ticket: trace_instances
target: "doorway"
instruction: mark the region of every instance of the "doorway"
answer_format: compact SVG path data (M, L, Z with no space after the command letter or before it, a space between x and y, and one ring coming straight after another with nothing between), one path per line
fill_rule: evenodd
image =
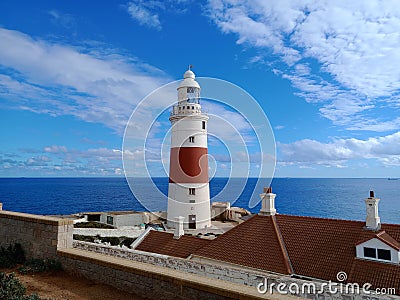
M189 215L188 217L189 221L188 228L191 229L196 229L196 215Z

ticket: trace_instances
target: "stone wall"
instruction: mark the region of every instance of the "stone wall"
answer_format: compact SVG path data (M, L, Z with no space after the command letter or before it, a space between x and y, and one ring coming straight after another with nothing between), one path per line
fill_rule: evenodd
M121 258L78 249L63 249L58 251L60 259L64 268L69 272L78 276L83 276L100 283L108 284L128 292L131 292L144 298L165 300L174 299L178 300L195 299L219 300L242 299L290 299L291 297L276 295L272 297L267 297L259 294L255 288L246 286L239 285L224 281L188 273L154 265Z
M399 297L392 295L382 295L359 293L359 294L343 292L345 288L334 293L331 293L328 288L324 288L321 281L312 281L316 288L316 291L326 290L317 294L301 293L301 286L307 286L311 282L286 276L268 273L260 271L243 268L239 266L221 264L220 262L204 261L196 261L149 253L141 251L109 246L78 241L73 241L73 247L87 252L87 251L118 258L133 261L181 272L188 276L193 275L224 283L229 286L240 286L244 289L250 289L249 291L257 292L257 286L261 283L265 283L266 278L269 286L274 285L273 297L281 296L285 299L289 298L289 294L283 295L279 294L276 289L278 285L283 283L287 287L291 286L300 288L300 293L291 296L298 298L329 300L358 300L399 299ZM271 293L259 294L264 299L270 299Z
M56 258L57 254L57 249L72 247L72 237L73 227L72 220L43 216L21 213L0 210L0 246L5 247L11 244L20 243L25 251L27 258Z
M117 246L108 246L80 241L74 241L73 246L74 248L98 253L145 263L153 265L177 270L216 279L220 279L229 282L256 287L261 282L264 277L268 275L273 276L267 273L243 271L243 269L229 267L213 264L200 263L195 261L173 257L134 250L123 249ZM283 276L273 275L274 279L279 280Z

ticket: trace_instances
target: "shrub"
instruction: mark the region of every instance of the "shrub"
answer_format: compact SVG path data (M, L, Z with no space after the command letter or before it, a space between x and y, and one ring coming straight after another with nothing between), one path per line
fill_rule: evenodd
M49 259L33 259L28 261L22 266L18 269L20 273L25 274L32 273L36 273L48 271L57 271L62 269L61 263L57 260Z
M74 240L85 241L85 242L89 242L93 243L96 238L97 237L92 236L80 235L74 234L73 237Z
M120 241L119 237L101 237L101 241L104 243L107 242L111 244L112 246L116 246L120 244Z
M40 300L40 297L34 294L32 295L27 296L25 295L26 291L25 287L14 274L15 273L12 273L8 275L4 273L0 273L0 299L9 300Z
M8 275L4 273L0 273L0 299L5 299L16 300L20 299L25 295L26 291L26 289L24 285L18 280L13 273L12 273Z
M92 236L82 235L78 235L74 234L72 239L76 240L94 243L94 240L99 240L103 243L109 243L113 246L117 246L118 245L120 246L125 245L126 247L130 247L130 245L137 239L135 238L129 238L124 236L118 237L101 237L100 235Z
M122 239L121 243L120 241L120 246L124 245L125 246L129 248L132 243L137 239L135 238L122 237L119 239Z
M13 245L9 245L7 248L1 247L0 250L0 267L6 268L10 268L13 267L18 264L26 262L25 261L25 254L21 244L17 243Z

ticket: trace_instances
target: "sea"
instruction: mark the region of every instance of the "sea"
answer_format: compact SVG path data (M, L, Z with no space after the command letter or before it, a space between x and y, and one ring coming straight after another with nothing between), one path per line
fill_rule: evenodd
M148 180L138 178L132 181L132 191L125 178L103 178L0 178L0 200L3 204L3 209L13 211L47 215L62 215L83 212L114 211L126 210L145 211L166 210L167 204L168 178L152 178L153 185L149 184ZM357 178L274 178L271 183L273 191L276 195L275 205L278 213L285 214L354 220L364 220L366 213L364 199L368 197L370 190L374 190L375 196L381 199L379 206L379 213L382 223L393 223L400 224L400 180ZM210 194L212 201L230 201L231 205L245 208L254 213L260 210L261 203L257 200L262 191L257 184L257 178L242 179L234 178L213 178L210 182ZM244 182L243 187L237 191L225 188L238 186ZM154 194L154 187L160 192Z

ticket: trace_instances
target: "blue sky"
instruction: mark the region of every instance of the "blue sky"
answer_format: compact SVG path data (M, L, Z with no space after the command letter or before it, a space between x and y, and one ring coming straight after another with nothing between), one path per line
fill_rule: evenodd
M220 78L237 85L253 96L266 114L275 135L277 155L276 177L400 177L400 103L399 99L400 77L400 8L396 1L232 1L103 1L95 4L83 1L0 1L0 117L1 123L0 176L123 176L121 157L123 134L130 115L141 100L161 85L180 79L190 63L197 76ZM226 152L210 140L210 152L216 160L217 176L227 176ZM252 139L255 132L243 129L240 133L244 139ZM166 113L156 122L163 127L169 127ZM255 158L250 164L251 173L260 166ZM155 167L151 174L163 176L163 172ZM257 149L249 147L250 155L257 155ZM240 117L231 121L240 127ZM158 132L155 141L160 141L163 132Z

